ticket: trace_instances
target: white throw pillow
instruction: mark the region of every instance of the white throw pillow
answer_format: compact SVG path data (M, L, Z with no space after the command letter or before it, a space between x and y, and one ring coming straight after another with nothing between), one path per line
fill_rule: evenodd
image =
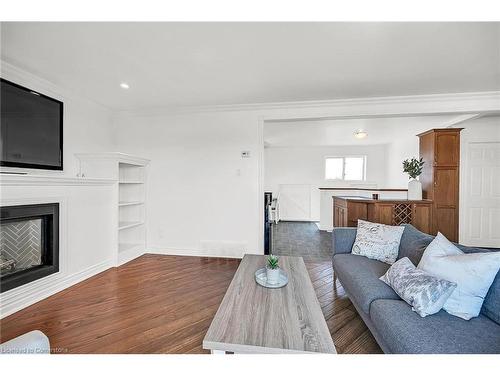
M500 267L500 252L474 253L465 253L458 248L443 235L440 232L427 247L418 265L418 268L434 276L456 283L457 287L444 304L443 309L452 315L468 320L479 315L485 297Z
M352 248L352 254L359 255L378 260L392 265L396 260L398 255L400 242L404 230L404 226L393 226L365 221L363 220L358 220L357 232L355 242Z
M412 306L412 310L416 312L422 317L434 314L440 311L448 298L456 287L456 283L451 282L433 276L420 269L417 269L406 256L394 263L380 279L388 285L405 301Z

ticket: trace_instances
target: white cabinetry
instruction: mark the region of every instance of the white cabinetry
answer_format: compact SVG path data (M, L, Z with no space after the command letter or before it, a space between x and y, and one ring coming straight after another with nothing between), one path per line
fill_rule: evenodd
M111 152L113 153L81 154L76 155L80 162L80 174L85 177L102 178L111 178L117 180L118 197L116 234L117 236L116 265L120 265L143 254L146 249L146 193L147 171L149 160L127 154Z

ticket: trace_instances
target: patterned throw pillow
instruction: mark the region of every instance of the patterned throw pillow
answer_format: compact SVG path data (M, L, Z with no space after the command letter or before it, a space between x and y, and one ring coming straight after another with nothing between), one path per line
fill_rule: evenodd
M412 306L412 310L416 312L422 317L436 313L442 308L446 301L458 285L452 282L435 277L415 267L407 257L399 260L391 266L387 272L380 279L393 288L394 291L405 301Z
M365 221L363 220L358 220L358 224L355 242L352 249L352 254L365 256L371 259L375 259L392 265L397 259L401 237L404 230L404 226L393 226Z

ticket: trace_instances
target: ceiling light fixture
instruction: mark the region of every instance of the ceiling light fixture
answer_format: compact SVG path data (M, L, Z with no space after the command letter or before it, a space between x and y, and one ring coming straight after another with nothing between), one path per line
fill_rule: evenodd
M354 136L358 139L362 139L366 137L367 137L368 133L365 131L360 129L355 132L354 131Z
M129 87L130 87L127 83L124 82L120 83L120 87L123 89L129 89Z

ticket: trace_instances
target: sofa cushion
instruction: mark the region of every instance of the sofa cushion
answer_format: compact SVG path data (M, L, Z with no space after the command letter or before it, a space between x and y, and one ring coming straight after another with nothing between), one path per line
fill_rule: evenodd
M340 254L344 254L351 253L353 245L355 241L357 230L356 228L348 227L339 227L333 228L332 235L332 244L333 256Z
M423 318L411 310L410 306L403 301L378 299L372 303L370 309L370 316L372 323L392 353L500 353L500 326L485 316L481 315L468 321L451 315L442 310L436 314Z
M411 225L406 223L403 234L401 238L398 256L398 260L407 257L411 260L414 265L418 265L424 251L434 238L435 237L421 232Z
M400 299L392 288L378 278L384 275L390 266L388 264L362 256L350 254L339 254L334 256L333 261L333 265L334 271L340 280L342 285L349 295L349 296L367 315L369 312L371 301L382 298L389 299Z
M500 272L498 272L495 279L490 287L489 291L485 298L482 308L481 313L485 315L500 325Z

